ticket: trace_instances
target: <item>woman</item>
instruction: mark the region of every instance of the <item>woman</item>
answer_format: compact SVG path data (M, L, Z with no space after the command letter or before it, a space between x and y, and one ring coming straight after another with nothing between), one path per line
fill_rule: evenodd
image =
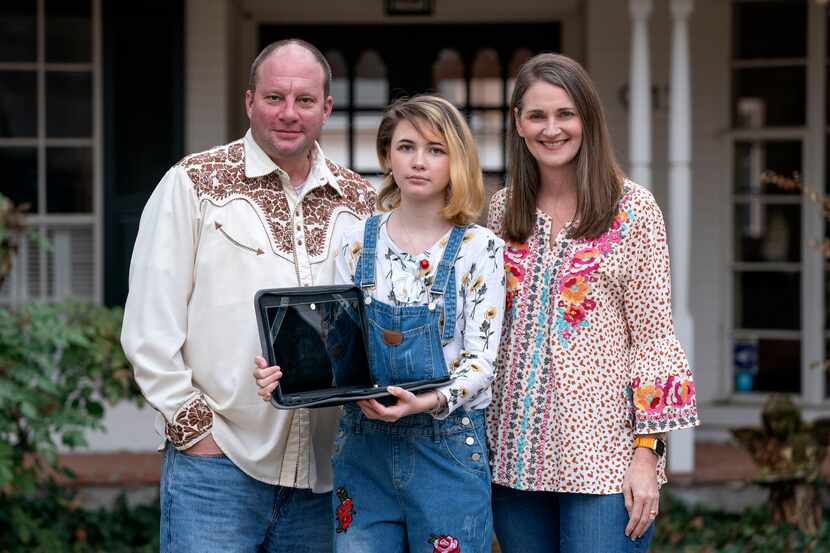
M493 482L494 529L504 552L611 552L646 551L659 508L659 486L665 482L665 432L698 424L692 373L674 332L671 317L669 260L662 214L649 191L624 178L614 159L602 106L588 75L578 63L564 56L544 53L529 60L519 71L511 101L508 185L491 199L488 226L506 241L507 311L497 363L499 373L487 422Z
M395 401L391 406L372 399L345 406L332 459L334 474L335 550L345 552L429 551L490 552L492 537L490 478L484 429L484 409L490 402L490 389L504 306L503 242L487 229L471 224L481 211L484 195L481 170L472 136L459 111L446 100L433 96L419 96L398 101L388 108L378 129L377 146L379 161L386 175L377 200L381 213L345 232L336 262L337 283L355 283L367 296L369 358L375 382L395 383L450 375L450 384L417 395L392 385L387 388ZM267 400L278 379L266 369L258 372L261 397Z

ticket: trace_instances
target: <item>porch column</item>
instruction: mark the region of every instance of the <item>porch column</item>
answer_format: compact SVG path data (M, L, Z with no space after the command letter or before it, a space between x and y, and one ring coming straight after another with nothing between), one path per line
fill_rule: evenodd
M231 74L231 64L229 35L232 20L229 16L232 5L230 0L185 0L186 30L185 101L186 113L185 152L195 152L228 142L230 138L229 127L229 82Z
M629 9L631 20L631 51L629 85L629 126L630 176L636 182L651 189L651 165L652 135L651 116L652 110L648 22L653 6L653 0L629 0Z
M672 270L673 316L678 336L689 358L690 365L694 367L694 328L689 305L692 203L691 170L692 119L689 39L688 34L688 19L693 9L694 0L671 0L672 35L670 116L669 125L669 210L668 225ZM693 429L670 432L669 469L675 473L692 473L694 466L694 444Z

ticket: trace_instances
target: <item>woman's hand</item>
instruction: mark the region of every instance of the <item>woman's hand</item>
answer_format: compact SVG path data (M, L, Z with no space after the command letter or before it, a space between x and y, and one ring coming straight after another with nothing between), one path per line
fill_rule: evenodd
M397 402L393 405L387 407L374 399L356 401L366 418L388 422L395 422L401 418L410 415L432 410L437 407L440 400L439 396L440 392L433 390L417 395L396 386L390 386L386 389L391 395L397 398Z
M659 510L659 491L657 479L657 466L658 458L651 450L644 448L635 448L633 459L625 475L623 483L623 491L626 509L629 515L629 522L625 530L626 536L636 539L642 536L654 520Z
M263 401L270 401L272 393L279 383L279 379L283 376L279 366L269 366L266 360L261 356L255 356L255 364L257 368L253 373L257 386L260 388L257 393Z

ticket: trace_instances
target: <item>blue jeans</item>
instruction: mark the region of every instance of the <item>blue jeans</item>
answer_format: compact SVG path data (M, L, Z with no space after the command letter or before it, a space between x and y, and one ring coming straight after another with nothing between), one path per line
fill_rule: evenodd
M269 485L252 478L240 470L225 455L197 456L181 453L168 444L164 454L160 490L161 516L160 553L269 553L273 552L316 553L331 551L331 493L315 494L308 490Z
M332 461L334 470L335 551L345 553L381 553L455 551L466 553L490 553L492 541L492 521L490 497L490 473L486 452L483 411L467 412L461 408L440 422L425 414L412 415L391 423L366 419L354 406L348 406L341 420Z
M641 538L632 540L623 533L629 519L625 506L623 494L599 495L529 491L518 490L493 484L493 511L495 532L503 553L642 553L647 551L654 527L653 523Z

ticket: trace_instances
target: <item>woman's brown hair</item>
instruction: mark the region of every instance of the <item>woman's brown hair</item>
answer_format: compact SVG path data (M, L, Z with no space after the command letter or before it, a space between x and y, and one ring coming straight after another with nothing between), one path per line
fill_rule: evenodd
M612 147L603 108L597 92L588 74L579 63L563 55L546 53L531 58L519 70L511 99L511 114L508 132L508 169L507 173L508 197L503 231L510 240L524 242L529 237L536 222L536 204L541 182L537 161L530 153L523 138L517 133L516 120L521 114L523 96L534 83L544 82L564 89L573 102L582 125L582 143L574 162L577 186L577 205L574 224L569 233L570 238L595 238L610 228L622 190L624 176L616 161Z
M441 213L446 220L458 225L466 225L475 221L483 208L484 200L483 177L473 136L461 113L448 101L440 97L429 95L420 95L399 99L388 107L379 126L376 142L377 155L382 170L386 174L377 197L377 208L383 212L400 206L400 190L391 172L390 151L393 135L398 124L405 119L421 133L429 131L444 140L447 146L450 165L450 181L447 193L447 202Z

